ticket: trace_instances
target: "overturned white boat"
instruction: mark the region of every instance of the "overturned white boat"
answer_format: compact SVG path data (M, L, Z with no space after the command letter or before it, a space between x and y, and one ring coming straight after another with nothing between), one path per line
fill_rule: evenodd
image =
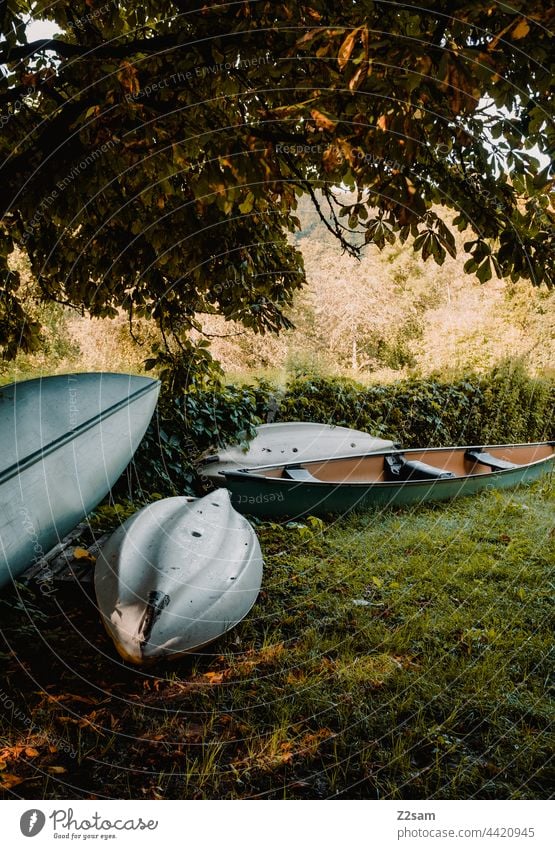
M104 498L130 461L143 436L156 406L160 385L158 380L128 374L85 373L52 376L0 386L0 586L8 583L33 563L37 562Z
M239 445L227 446L216 454L201 459L201 475L216 486L225 486L225 473L233 470L250 468L277 463L307 462L338 457L347 457L393 450L396 446L394 442L376 437L364 432L344 427L312 422L278 422L259 426L256 430L256 434L246 449Z
M262 577L262 557L257 537L251 525L231 507L228 490L222 489L203 498L175 497L154 502L141 510L124 523L105 544L97 561L95 571L95 586L99 610L107 631L123 659L136 664L148 663L158 659L175 657L205 646L238 624L251 609L259 593Z

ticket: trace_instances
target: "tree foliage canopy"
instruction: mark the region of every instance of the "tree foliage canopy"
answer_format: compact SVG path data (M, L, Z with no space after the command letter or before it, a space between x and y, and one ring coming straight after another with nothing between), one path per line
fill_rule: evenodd
M466 270L485 282L493 273L554 285L553 175L542 156L555 148L552 108L554 62L550 30L555 14L537 0L481 3L441 0L432 4L375 0L288 2L204 2L196 9L179 0L149 0L139 3L92 0L13 0L0 6L0 152L2 216L0 231L0 347L9 358L40 343L40 327L25 316L17 274L10 272L8 258L15 245L28 253L42 296L105 317L125 308L130 317L154 318L168 344L151 358L174 369L192 357L210 368L206 340L192 344L198 314L216 312L265 333L289 326L285 311L304 280L302 258L286 237L298 227L296 197L308 192L345 250L357 254L365 242L382 247L398 238L439 263L457 248L445 212L456 210L455 226L468 232ZM30 16L56 23L59 36L27 43L26 24Z

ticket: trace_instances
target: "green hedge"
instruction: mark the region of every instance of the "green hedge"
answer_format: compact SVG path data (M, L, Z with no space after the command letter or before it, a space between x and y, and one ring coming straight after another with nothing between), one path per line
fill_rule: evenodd
M409 447L488 443L531 442L550 438L553 433L553 416L555 404L555 382L530 378L522 369L502 366L485 376L469 375L454 382L430 379L406 380L389 385L363 386L343 379L311 378L298 379L289 385L280 405L278 416L280 420L314 420L349 426L391 438Z
M209 391L190 391L186 394L176 395L163 386L156 412L133 460L113 489L114 494L142 499L150 493L159 493L165 496L188 493L193 494L198 486L197 461L202 453L217 449L225 444L247 440L254 435L254 430L260 419L256 416L260 392L249 386L228 386Z
M265 381L255 385L229 386L212 391L198 391L176 397L163 390L157 413L132 464L118 484L118 493L136 497L155 492L167 495L195 491L199 484L196 461L201 453L251 436L257 423L268 421L318 421L351 427L393 439L408 447L543 441L554 437L555 382L529 377L521 367L502 365L485 376L469 375L449 383L441 379L407 380L387 385L364 386L350 380L306 375L296 378L283 391Z

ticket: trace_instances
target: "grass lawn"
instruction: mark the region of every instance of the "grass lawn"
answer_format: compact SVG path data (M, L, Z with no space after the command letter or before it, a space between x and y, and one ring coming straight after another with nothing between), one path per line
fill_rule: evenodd
M92 605L79 590L47 600L25 597L25 608L15 607L15 595L4 594L1 604L4 673L0 690L0 783L6 797L51 798L419 798L547 798L553 794L553 662L555 541L553 481L546 478L530 488L501 494L493 492L447 505L363 514L324 525L317 520L302 527L262 525L257 528L265 557L263 593L246 621L204 653L150 670L135 670L120 663Z

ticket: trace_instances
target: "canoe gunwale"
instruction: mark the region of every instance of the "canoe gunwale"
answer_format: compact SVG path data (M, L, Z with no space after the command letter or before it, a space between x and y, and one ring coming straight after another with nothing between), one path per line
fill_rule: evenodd
M267 477L263 472L280 468L287 469L311 464L346 460L353 461L365 459L369 454L349 455L342 457L324 458L293 463L275 463L262 466L231 470L221 472L226 480L241 482L247 481L266 482L290 488L302 486L320 487L365 488L378 487L383 489L432 485L439 481L453 485L469 479L479 478L484 479L505 477L552 462L555 458L555 450L552 455L528 463L517 465L513 468L484 472L477 474L455 475L451 478L423 479L396 481L361 480L354 481L344 480L323 480L316 478L309 481L303 481L282 477ZM463 451L508 448L550 446L555 448L555 441L546 441L542 442L470 446L453 446L424 449L393 449L389 451L377 452L374 456L389 456L401 453L406 456L412 453L456 450Z
M129 406L135 401L151 392L159 389L160 381L152 378L152 382L136 390L131 394L104 410L99 414L69 430L46 445L32 452L0 472L0 486L16 477L23 471L52 454L59 448L74 440L75 438L92 429L99 424Z

